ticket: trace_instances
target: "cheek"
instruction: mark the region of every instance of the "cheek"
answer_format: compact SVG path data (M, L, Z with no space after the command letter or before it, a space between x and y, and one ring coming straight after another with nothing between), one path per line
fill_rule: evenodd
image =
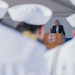
M75 36L75 31L72 32L73 36Z
M43 29L43 35L45 33L45 29Z
M74 31L73 36L75 36L75 32Z
M43 26L40 31L41 31L39 35L41 41L42 39L43 41L45 31L44 28L44 26Z

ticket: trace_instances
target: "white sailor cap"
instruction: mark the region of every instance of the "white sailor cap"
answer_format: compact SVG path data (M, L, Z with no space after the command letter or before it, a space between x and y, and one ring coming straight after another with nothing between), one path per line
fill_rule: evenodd
M75 27L75 14L74 14L70 16L66 18L66 19L72 27Z
M4 2L6 1L0 0L0 19L4 17L6 13L9 6L8 3Z
M73 5L75 6L75 0L70 0Z
M43 25L47 23L50 19L52 15L52 12L49 8L39 4L22 4L24 5L19 5L12 7L8 9L9 14L12 20L19 22L24 22L28 24L35 25L39 25L37 26L42 25Z

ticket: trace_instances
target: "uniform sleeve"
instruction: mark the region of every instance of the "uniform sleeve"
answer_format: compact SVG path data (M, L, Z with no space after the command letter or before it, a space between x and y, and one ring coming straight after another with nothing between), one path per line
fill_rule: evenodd
M54 30L54 27L53 25L51 33L52 32L53 34Z
M62 32L64 36L65 34L64 27L62 25Z

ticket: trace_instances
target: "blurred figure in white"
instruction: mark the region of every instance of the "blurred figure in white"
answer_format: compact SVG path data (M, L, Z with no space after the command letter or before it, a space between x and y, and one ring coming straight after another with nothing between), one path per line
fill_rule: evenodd
M60 51L59 51L57 59L56 64L55 70L53 75L75 75L75 57L74 59L75 55L75 36L72 40L66 43L60 47ZM74 26L75 28L75 15L74 14L72 15L68 17L67 16L67 20L73 28ZM74 32L74 37L75 35L75 30Z
M75 6L75 0L70 0L73 5Z
M12 20L18 22L20 27L22 28L16 29L19 31L23 33L25 39L21 40L20 38L19 41L19 42L15 40L11 41L14 42L16 42L12 44L15 45L13 44L18 43L20 42L20 45L17 46L18 49L15 51L18 53L15 53L13 49L11 52L12 53L13 53L17 56L15 56L12 54L9 54L9 56L13 55L11 56L14 57L13 60L13 61L17 63L13 63L13 68L10 63L10 66L9 64L7 71L8 69L7 75L46 75L46 67L44 57L44 52L46 51L46 47L40 42L36 40L38 40L42 41L44 34L44 26L50 19L52 15L52 11L48 8L42 5L36 4L25 4L23 5L19 5L12 7L8 9L9 14ZM13 37L13 39L15 38L14 35L10 34L13 35L9 37ZM12 63L12 58L11 61ZM16 38L17 40L17 37Z
M72 40L60 46L53 48L55 49L50 49L50 51L46 52L45 55L47 67L47 75L75 75L75 57L74 59L75 55L75 30L73 30L73 33L72 31L74 38ZM72 15L68 17L67 18L68 23L69 22L71 26L75 28L75 14Z
M45 53L44 57L45 57L47 68L47 74L45 75L54 75L54 73L56 65L58 54L60 50L61 46L61 45L56 47L52 49L51 49L46 52Z
M8 11L10 15L11 19L17 22L19 22L18 27L17 25L17 30L18 30L24 34L24 35L36 40L42 40L44 35L44 26L49 20L52 14L52 11L48 8L44 6L36 4L28 4L30 5L27 4L25 5L15 6L9 9Z
M73 29L72 34L75 38L75 30L74 31Z
M73 29L72 34L75 38L75 14L73 14L67 18L67 21L72 25L70 26L74 27L74 31Z

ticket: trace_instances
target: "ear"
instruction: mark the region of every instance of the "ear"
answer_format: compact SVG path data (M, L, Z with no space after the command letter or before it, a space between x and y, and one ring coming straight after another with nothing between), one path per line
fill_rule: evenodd
M39 34L41 35L43 31L44 27L45 26L41 26L39 29Z
M73 30L72 33L75 38L75 30Z
M42 40L44 36L44 26L41 26L38 30L38 35L40 40Z

